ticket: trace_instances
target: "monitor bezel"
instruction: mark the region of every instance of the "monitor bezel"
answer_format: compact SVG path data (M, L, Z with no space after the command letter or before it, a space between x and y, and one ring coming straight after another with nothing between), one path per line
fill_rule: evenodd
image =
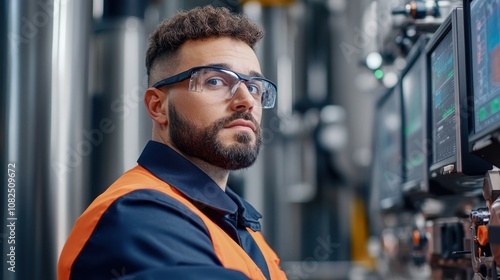
M454 46L453 50L454 62L455 114L456 120L455 127L457 150L455 155L439 161L435 162L431 156L429 170L431 177L441 176L450 173L461 173L467 175L481 175L491 168L475 156L469 154L468 139L468 115L469 111L467 91L467 87L465 40L465 36L462 7L457 7L451 11L443 23L434 34L426 46L427 82L428 96L430 104L429 111L429 118L430 124L428 134L431 141L431 145L435 145L432 130L433 113L432 104L433 99L432 92L432 71L431 54L439 45L445 37L451 32ZM449 172L446 169L452 166L453 170Z
M425 54L426 46L430 39L430 36L422 35L416 42L410 51L406 60L407 64L401 73L400 77L402 109L403 123L402 122L403 158L404 162L403 171L403 194L421 193L421 192L425 193L429 192L429 185L428 183L429 175L428 171L429 167L429 148L426 142L429 122L428 117L428 103L427 92L426 59ZM421 142L423 149L424 158L423 169L423 177L419 179L408 180L408 175L406 166L408 161L407 148L407 139L404 132L406 124L406 108L407 108L404 95L404 79L417 63L422 63L422 72L421 81L423 85L422 90L422 121Z
M377 158L374 153L378 152L378 130L376 129L380 118L381 110L385 103L394 95L398 95L399 110L398 114L402 117L402 98L401 93L400 84L399 82L393 87L386 89L382 96L376 101L373 122L373 140L371 145L372 147L373 155L371 161L370 179L372 183L371 187L372 191L377 191L377 195L376 199L377 207L380 211L386 213L400 210L404 208L404 201L402 189L402 184L404 180L403 175L403 167L401 163L401 167L400 174L395 174L400 176L399 194L391 198L381 197L381 192L382 187L376 179L375 181L375 173L378 162L376 162ZM398 132L400 135L400 149L401 161L403 161L402 155L403 147L403 139L402 122ZM384 199L394 199L391 203L392 207L384 207L383 202Z
M466 66L467 68L467 86L469 105L469 117L468 144L469 152L473 153L496 166L500 166L500 155L499 157L500 144L498 140L494 140L500 135L500 123L498 123L482 130L476 133L475 130L475 109L474 102L473 61L472 56L474 55L472 52L472 29L471 6L472 2L481 0L463 0L464 21L465 37L466 43L465 48L467 56ZM487 143L484 146L483 143Z

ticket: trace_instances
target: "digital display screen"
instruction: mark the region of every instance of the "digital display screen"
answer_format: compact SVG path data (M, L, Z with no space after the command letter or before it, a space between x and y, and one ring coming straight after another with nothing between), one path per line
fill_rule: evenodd
M471 24L470 28L471 32L472 54L473 86L474 113L473 117L474 125L474 132L477 133L493 126L500 126L500 0L473 0L470 7Z
M379 195L381 208L389 208L393 206L392 204L399 200L401 196L402 172L402 137L401 106L400 91L398 85L390 93L378 109L376 116L374 155L374 183L378 186L380 191Z
M423 56L415 60L411 67L402 78L402 84L403 102L405 121L404 127L405 149L405 163L406 181L424 180L424 160L425 160L423 132L423 114L424 110L423 103L424 87L423 80L424 71Z
M432 134L433 140L432 147L432 162L436 163L448 158L456 155L457 146L456 141L456 128L455 97L454 52L452 32L448 32L431 53L430 66L432 113Z

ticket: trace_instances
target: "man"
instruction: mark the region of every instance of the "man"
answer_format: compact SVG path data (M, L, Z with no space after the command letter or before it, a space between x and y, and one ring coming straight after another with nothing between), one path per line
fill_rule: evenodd
M259 62L254 51L255 44L264 35L260 28L243 16L231 14L227 9L208 6L179 13L170 20L162 22L152 34L146 60L150 86L145 93L144 102L153 122L152 138L138 160L138 165L127 172L94 201L77 221L61 254L58 266L58 279L283 279L287 278L279 266L279 259L262 237L258 220L261 216L252 206L226 187L229 171L251 166L257 157L262 137L260 125L262 109L274 107L277 86L262 76Z

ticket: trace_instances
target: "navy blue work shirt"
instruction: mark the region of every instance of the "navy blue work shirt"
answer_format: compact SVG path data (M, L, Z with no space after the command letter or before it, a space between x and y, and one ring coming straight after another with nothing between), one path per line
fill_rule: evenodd
M144 189L131 192L119 198L105 211L84 247L72 266L72 279L242 279L248 279L242 272L225 269L216 255L207 229L200 217L195 214L180 202L159 191ZM138 164L182 193L244 249L269 280L270 278L268 268L262 253L254 240L244 227L248 227L255 231L261 231L259 220L262 216L247 202L240 197L229 188L224 192L211 178L189 161L166 145L151 140L146 146L138 160Z

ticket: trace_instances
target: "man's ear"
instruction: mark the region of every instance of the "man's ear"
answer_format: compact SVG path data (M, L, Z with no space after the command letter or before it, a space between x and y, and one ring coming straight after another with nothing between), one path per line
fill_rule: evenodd
M159 124L168 124L167 107L167 99L165 93L155 88L148 88L145 93L144 98L144 102L150 116L153 120Z

